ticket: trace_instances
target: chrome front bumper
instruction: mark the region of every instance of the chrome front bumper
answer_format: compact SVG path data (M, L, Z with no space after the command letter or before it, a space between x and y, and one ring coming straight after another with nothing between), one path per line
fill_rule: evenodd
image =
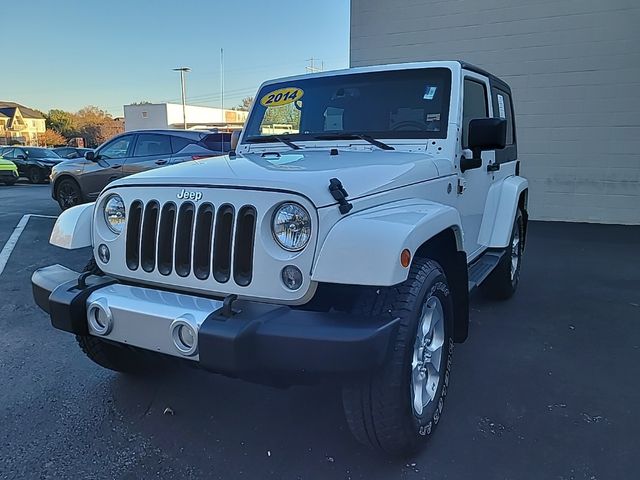
M79 335L93 335L111 341L197 362L201 367L220 373L260 381L259 376L293 375L298 377L356 373L376 368L385 361L399 319L359 317L340 312L319 312L296 309L285 306L245 301L228 302L202 297L123 284L107 276L89 276L78 282L80 274L59 265L38 269L32 276L33 293L37 304L50 315L53 327ZM195 348L188 353L176 341L176 327L187 324L195 333Z

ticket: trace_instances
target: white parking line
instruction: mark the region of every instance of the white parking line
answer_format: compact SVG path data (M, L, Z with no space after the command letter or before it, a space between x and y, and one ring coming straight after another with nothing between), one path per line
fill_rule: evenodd
M56 216L33 214L26 214L20 220L9 238L0 252L0 275L2 274L11 254L17 243L28 222L31 217L46 218L51 218L55 220Z

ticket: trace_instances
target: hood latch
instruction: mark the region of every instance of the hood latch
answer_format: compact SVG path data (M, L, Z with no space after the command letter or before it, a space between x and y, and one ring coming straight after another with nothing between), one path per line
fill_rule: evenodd
M339 179L335 178L330 179L329 191L333 197L338 203L341 214L347 214L354 206L345 199L348 197L348 193L347 193Z

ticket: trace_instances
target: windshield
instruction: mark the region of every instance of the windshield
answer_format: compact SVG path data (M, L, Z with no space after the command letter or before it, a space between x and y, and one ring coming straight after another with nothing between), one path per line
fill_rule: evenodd
M255 137L286 135L293 141L314 140L316 136L359 134L381 139L446 138L451 78L450 70L442 68L430 68L306 78L264 86L259 92L243 138L249 143L267 140Z
M51 150L44 148L30 148L25 150L30 157L43 158L49 158L60 159L61 157Z

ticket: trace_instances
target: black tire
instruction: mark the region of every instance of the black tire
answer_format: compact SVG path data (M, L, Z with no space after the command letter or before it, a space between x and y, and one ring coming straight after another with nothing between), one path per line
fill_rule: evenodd
M517 289L519 282L522 259L524 244L524 216L519 208L513 225L509 244L505 250L505 253L497 266L489 276L480 286L482 292L486 297L497 300L505 300L511 298ZM516 262L515 269L513 266L514 257Z
M415 258L408 278L402 285L365 291L357 302L353 313L375 316L381 315L400 319L399 328L387 360L381 369L353 383L343 387L343 404L347 422L356 439L368 446L394 456L405 456L417 451L434 431L440 419L449 381L453 349L453 304L446 276L438 263L432 260ZM442 307L444 332L442 337L439 366L440 378L432 400L418 415L413 405L412 363L421 315L427 301L436 296ZM431 376L424 377L427 384Z
M28 179L30 183L35 184L39 184L44 182L44 174L43 174L41 169L35 167L31 167L28 172Z
M59 181L55 187L56 199L60 207L63 211L67 209L82 203L82 194L79 185L74 179L68 178L64 178Z
M76 335L76 339L80 347L87 357L100 366L120 373L137 374L146 373L154 369L155 363L152 354L130 346L111 343L97 337L90 335Z
M7 186L13 186L17 181L17 179L7 179L9 180L4 180L3 183Z
M76 339L80 347L87 357L95 363L105 368L122 373L137 374L147 373L157 367L159 358L152 353L131 346L112 343L91 335L76 335ZM95 261L92 257L83 270L83 272L92 272L92 274L102 274Z

